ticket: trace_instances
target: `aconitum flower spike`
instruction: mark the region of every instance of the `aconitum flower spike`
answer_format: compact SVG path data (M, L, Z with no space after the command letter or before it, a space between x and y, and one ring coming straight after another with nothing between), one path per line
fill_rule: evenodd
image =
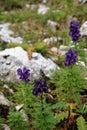
M78 56L76 52L77 51L75 51L71 49L70 48L66 54L65 61L65 65L68 66L69 66L76 63L76 60Z
M78 22L72 21L70 23L70 30L69 34L72 38L72 39L73 42L77 42L80 38L80 29L79 31L80 27L80 24Z
M26 83L29 82L30 74L30 70L25 67L22 68L24 69L19 68L18 70L17 68L17 73L18 75L20 80L26 82Z
M48 87L45 80L39 79L38 79L34 81L35 85L35 88L34 88L32 93L36 96L40 95L44 92L47 92L48 88Z

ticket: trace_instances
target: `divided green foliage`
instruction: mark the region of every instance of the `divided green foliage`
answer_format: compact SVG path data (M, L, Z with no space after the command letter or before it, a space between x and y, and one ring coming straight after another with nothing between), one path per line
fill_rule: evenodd
M73 94L77 93L81 93L79 92L83 91L84 88L86 88L86 80L84 79L84 75L83 71L84 73L84 68L82 66L76 65L77 66L73 66L66 68L68 67L61 68L61 69L54 72L53 71L52 78L53 83L57 85L56 89L55 91L57 95L59 98L59 99L63 98L61 99L67 100L65 99L69 100L73 99Z
M57 123L56 119L55 119L53 114L51 105L46 103L44 98L43 103L43 105L40 101L40 98L37 103L36 101L36 105L35 103L34 108L35 108L32 114L34 119L33 120L33 124L35 129L38 130L53 130L53 128L54 128L56 123Z
M39 42L34 44L36 51L42 54L42 55L46 55L47 53L47 47L46 43L42 42Z
M2 123L3 125L5 120L3 119L5 118L1 118L0 116L0 130L2 130L3 126Z
M21 44L15 43L9 43L5 46L8 48L18 47L19 46L23 48L23 49L27 49L29 46L29 45L25 43Z
M7 122L11 129L14 130L28 130L28 125L26 121L25 122L20 112L18 111L16 111L10 110L8 117L8 118Z
M16 86L15 90L16 88L16 91L14 95L14 101L18 103L19 104L24 104L23 109L24 107L25 112L30 114L31 116L31 111L33 110L28 108L28 107L33 106L34 102L38 101L36 100L38 99L34 97L32 93L32 90L34 86L34 85L32 82L28 84L24 83L17 84L19 85L17 86Z
M74 51L75 49L77 53L80 58L79 60L85 62L86 63L87 62L86 58L87 56L87 52L85 50L86 46L86 42L82 41L77 44L75 44L74 48L73 46Z
M24 37L23 35L23 37L26 43L28 41L36 42L38 39L38 37L36 33L30 31L30 32L26 30L26 32L24 33L26 33Z
M29 0L27 1L31 4L36 4L42 2L41 0Z
M22 1L14 0L0 0L0 3L2 10L9 10L13 9L22 8L23 4L23 0Z
M34 20L38 18L38 16L36 12L36 10L31 10L26 9L22 10L10 11L9 13L5 14L0 14L0 21L2 21L14 23L18 24L23 21L25 21L28 20L26 21L30 20L31 17L31 20ZM17 31L18 31L18 30L17 29Z
M81 117L78 117L76 121L77 121L77 126L78 130L87 130L87 125L85 120L83 116L79 116Z
M59 109L58 108L62 109L66 109L67 107L67 103L65 102L59 102L55 104L54 103L51 107L53 108L51 109L57 109L55 108Z
M80 94L78 93L76 94L74 94L73 97L74 101L80 106L77 108L75 108L77 113L85 114L85 110L83 108L84 104L83 106L82 102L80 98Z
M68 111L64 111L66 112L62 112L55 114L55 117L58 123L59 123L65 119L69 118L68 117Z

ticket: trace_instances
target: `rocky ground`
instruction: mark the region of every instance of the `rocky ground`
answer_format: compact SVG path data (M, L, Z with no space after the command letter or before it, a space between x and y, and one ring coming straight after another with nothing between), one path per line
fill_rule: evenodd
M46 77L50 79L51 72L54 70L60 69L63 64L64 55L69 48L74 46L69 35L69 24L71 20L79 21L81 26L80 28L81 40L82 44L83 42L84 51L87 55L87 20L87 5L86 0L69 0L71 1L65 0L62 1L58 0L39 0L35 1L29 0L22 1L21 3L19 0L16 4L7 2L9 3L0 2L1 7L0 8L0 78L1 82L0 87L0 116L6 117L9 108L13 103L9 98L8 100L8 95L14 95L15 90L14 87L9 86L10 82L14 83L19 81L17 74L17 69L22 67L25 66L30 69L31 75L31 80L37 79L41 77L41 73L40 72L42 71ZM81 64L85 69L85 77L87 80L87 61L85 61L79 58L78 64ZM2 124L4 130L10 130L9 126L6 124ZM23 110L23 108L21 112L24 118L27 122L27 116ZM16 109L18 110L23 107L23 104L17 104ZM84 43L85 40L85 45Z

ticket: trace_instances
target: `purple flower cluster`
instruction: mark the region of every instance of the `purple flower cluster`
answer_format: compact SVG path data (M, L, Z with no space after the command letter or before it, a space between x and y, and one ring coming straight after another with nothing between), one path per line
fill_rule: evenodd
M27 82L25 83L29 82L30 72L30 70L25 67L23 67L23 71L21 68L17 69L17 74L19 75L19 79L22 81Z
M72 38L72 39L73 42L77 42L80 38L80 29L79 31L80 27L80 24L78 22L72 21L70 23L70 30L69 34Z
M76 63L76 60L78 56L76 52L76 51L69 49L67 53L66 52L65 65L68 66L69 66Z
M48 88L47 84L45 83L47 82L41 79L38 79L34 81L35 85L35 88L33 90L33 94L36 96L40 95L44 92L47 92Z

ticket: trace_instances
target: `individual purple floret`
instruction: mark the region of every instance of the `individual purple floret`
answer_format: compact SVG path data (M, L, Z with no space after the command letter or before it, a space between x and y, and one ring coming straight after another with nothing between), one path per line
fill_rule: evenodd
M77 42L80 38L80 29L79 31L80 27L80 24L78 22L72 21L70 23L70 30L69 34L72 38L72 39L73 42Z
M22 68L24 69L19 68L18 70L17 68L17 73L19 77L19 78L21 81L25 81L26 83L29 82L30 72L30 70L25 67Z
M41 79L38 79L34 81L35 85L35 88L33 90L33 94L36 96L40 95L44 92L47 92L48 88L47 84L45 83L47 82Z
M78 56L76 52L76 51L69 49L67 53L66 52L65 65L68 66L69 66L76 63L76 60Z

